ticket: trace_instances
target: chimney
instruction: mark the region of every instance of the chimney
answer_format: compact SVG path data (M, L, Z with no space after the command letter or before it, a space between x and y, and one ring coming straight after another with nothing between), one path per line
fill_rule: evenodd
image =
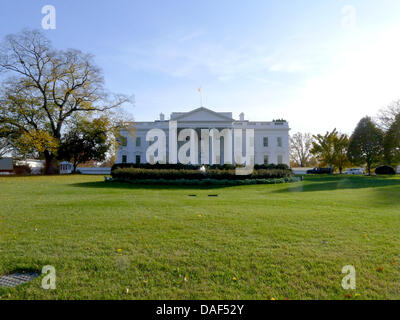
M162 113L160 113L160 121L164 121L165 119L165 115Z
M244 121L244 113L242 113L244 112L240 113L239 118L240 116L240 121Z

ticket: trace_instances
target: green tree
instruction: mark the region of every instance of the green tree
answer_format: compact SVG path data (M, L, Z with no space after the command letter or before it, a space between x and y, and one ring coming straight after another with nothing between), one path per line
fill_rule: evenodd
M324 135L315 135L314 138L313 147L310 152L315 155L321 164L325 166L330 166L338 169L341 174L343 169L350 164L347 155L347 151L349 143L349 139L347 135L339 133L335 128L332 132L328 132Z
M337 133L336 128L332 132L328 132L324 135L319 134L313 136L314 140L312 144L313 146L310 152L316 156L321 165L326 166L330 166L335 167L336 163L335 159L336 155L334 144Z
M349 146L348 151L348 157L351 162L357 164L361 165L366 164L368 173L370 176L372 166L378 163L382 160L383 146L383 140L384 134L382 130L378 128L371 118L367 116L361 119L350 138Z
M339 170L340 174L342 174L343 169L350 165L350 162L347 155L347 152L349 144L349 137L345 134L336 133L333 137L334 157L333 161L335 168L336 166Z
M109 120L103 117L91 120L83 119L76 122L67 134L62 138L58 152L58 159L70 161L73 165L73 172L76 172L77 165L91 160L100 161L105 160L107 151L109 150L110 146L107 136L109 129Z
M384 143L384 158L386 164L394 166L400 164L400 113L399 113L385 134Z
M104 87L104 80L100 70L93 62L93 57L78 50L57 50L53 49L50 42L41 32L26 30L18 34L7 36L0 48L0 72L8 76L2 83L0 94L0 131L7 131L10 136L18 137L14 143L22 153L35 151L44 157L46 161L46 173L55 172L56 168L54 163L63 132L68 132L68 128L71 121L75 116L88 117L95 112L102 113L109 112L131 100L125 96L108 93Z

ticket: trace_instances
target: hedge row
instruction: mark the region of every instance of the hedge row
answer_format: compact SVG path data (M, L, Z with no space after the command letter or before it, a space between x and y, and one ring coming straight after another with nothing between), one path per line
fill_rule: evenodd
M129 168L120 168L112 171L112 177L116 179L138 180L155 179L175 180L180 179L194 179L201 180L205 179L228 180L260 179L290 178L293 174L290 170L274 169L264 169L254 170L251 175L244 176L236 175L235 170L230 169L225 170L215 169L209 169L204 173L199 170L191 170L183 169L179 170L175 169L151 169Z
M145 163L147 164L125 163L117 163L112 166L111 171L113 171L117 169L132 168L143 169L159 169L168 170L173 169L180 170L184 169L191 170L196 170L200 168L200 165L196 165L174 164L158 164L160 163L153 164Z
M127 168L150 169L168 169L166 170L172 169L181 170L185 169L188 170L195 170L199 169L202 165L197 165L173 164L158 164L160 163L152 164L146 164L124 163L113 164L111 171L122 168ZM266 165L254 165L254 169L258 170L259 169L272 169L289 170L289 167L285 164L277 164L279 165L271 164ZM231 170L236 168L236 166L231 164L225 164L223 165L204 165L208 169ZM238 168L242 166L237 166Z
M257 184L278 184L292 182L296 182L300 179L295 177L289 177L291 178L267 179L251 179L235 180L221 179L223 180L215 179L178 179L174 180L160 179L141 179L137 180L121 179L117 178L110 181L121 182L126 182L134 184L147 185L176 185L199 186L207 186L211 185L222 186L252 185Z

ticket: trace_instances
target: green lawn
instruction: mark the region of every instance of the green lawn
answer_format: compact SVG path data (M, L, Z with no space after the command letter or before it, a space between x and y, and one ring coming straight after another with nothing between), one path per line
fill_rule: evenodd
M19 269L40 270L45 265L53 265L57 272L57 290L41 289L41 278L12 289L0 288L1 299L271 299L344 299L349 292L352 299L400 299L400 177L308 177L304 182L276 185L261 185L215 188L136 186L124 184L104 183L101 176L76 176L45 177L0 177L0 276ZM348 292L341 288L342 268L346 265L353 265L357 272L357 290Z

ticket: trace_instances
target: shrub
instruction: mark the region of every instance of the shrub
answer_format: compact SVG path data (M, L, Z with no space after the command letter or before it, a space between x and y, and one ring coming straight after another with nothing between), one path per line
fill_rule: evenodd
M181 170L198 170L203 165L177 164L163 164L157 163L153 164L145 163L147 164L124 163L120 163L112 165L111 171L121 168L126 168L149 169L161 169L166 170L170 169ZM241 165L236 166L231 164L225 164L223 165L204 165L207 170L233 170L237 167L244 167ZM271 164L266 165L255 165L254 168L255 170L264 169L272 169L287 170L291 170L286 164L277 164L279 165Z
M234 169L227 169L223 170L219 169L210 169L204 173L198 170L179 169L154 169L132 168L119 168L112 171L112 177L116 179L136 180L157 179L173 180L184 179L188 180L193 179L204 180L202 179L225 180L261 179L287 178L292 177L292 173L290 170L274 169L266 169L254 170L251 175L244 176L236 175Z
M135 184L144 185L175 185L206 186L235 186L242 185L265 184L278 184L282 183L295 182L299 181L299 178L291 177L292 178L270 179L255 179L233 180L223 180L211 179L207 178L199 180L200 179L191 179L193 180L185 179L168 180L162 179L144 179L134 180L114 179L114 181L119 182L127 182Z
M396 174L396 170L392 167L388 166L381 166L377 168L376 167L375 173L379 175L392 175Z
M226 164L222 165L206 165L204 166L208 169L212 169L227 170L233 170L237 167L235 165L229 164Z
M14 166L13 170L16 175L29 175L31 172L31 167L30 169L29 165L14 165Z
M290 170L289 166L288 166L285 164L277 164L279 165L271 164L263 164L261 165L256 165L255 164L254 169L258 170L259 169L275 169L286 170Z
M192 170L196 170L200 168L200 165L188 165L177 163L179 164L163 164L157 163L153 164L145 163L147 164L126 163L117 163L119 164L114 164L111 169L111 171L122 168L127 168L148 169L161 169L166 170L171 169L182 170L180 169Z

